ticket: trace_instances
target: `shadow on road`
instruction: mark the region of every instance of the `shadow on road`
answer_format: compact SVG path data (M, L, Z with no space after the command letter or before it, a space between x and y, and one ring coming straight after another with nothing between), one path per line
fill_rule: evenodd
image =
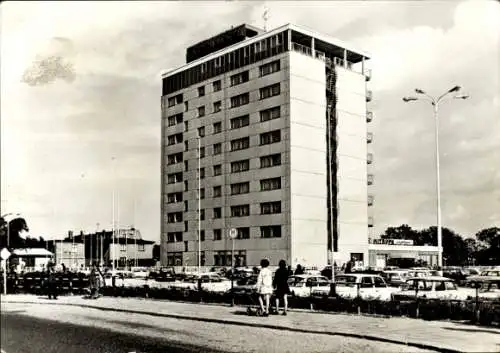
M7 352L30 353L37 353L41 352L52 353L70 352L75 353L86 353L90 352L101 353L121 353L126 352L159 353L167 352L172 353L192 353L196 352L219 353L226 353L222 350L216 350L205 347L182 343L151 337L145 337L128 333L120 333L105 329L71 324L2 312L1 347Z

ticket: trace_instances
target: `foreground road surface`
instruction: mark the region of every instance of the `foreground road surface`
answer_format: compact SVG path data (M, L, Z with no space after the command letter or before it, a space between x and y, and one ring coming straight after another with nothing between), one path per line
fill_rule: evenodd
M401 345L368 341L344 337L281 331L279 330L195 321L136 314L109 312L86 308L39 304L11 304L2 304L1 321L1 347L7 353L64 353L68 352L77 353L97 352L108 353L118 353L139 352L143 353L170 352L362 352L431 352Z

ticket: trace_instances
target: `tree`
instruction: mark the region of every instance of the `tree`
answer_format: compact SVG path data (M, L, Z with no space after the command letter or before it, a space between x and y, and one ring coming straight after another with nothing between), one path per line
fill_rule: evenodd
M491 265L498 265L500 262L500 228L496 227L492 227L490 228L483 229L476 233L476 238L481 247L478 251L476 256L478 264Z
M381 239L401 239L412 240L416 241L418 236L418 232L417 231L412 229L409 225L405 224L402 225L398 227L388 227L385 232L381 235Z

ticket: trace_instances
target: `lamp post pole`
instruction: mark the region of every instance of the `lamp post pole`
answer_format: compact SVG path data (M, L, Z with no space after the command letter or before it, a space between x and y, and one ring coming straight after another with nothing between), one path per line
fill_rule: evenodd
M437 204L437 232L438 254L438 266L440 270L442 270L443 264L442 232L442 217L441 202L440 159L439 136L439 104L445 100L452 93L456 93L462 88L459 86L455 86L436 98L429 95L424 91L420 89L415 89L415 92L420 96L418 97L414 96L404 97L402 101L407 102L416 101L420 100L430 102L433 108L433 112L435 127L435 141L436 169L436 182ZM455 95L450 97L453 99L466 99L470 97L467 95Z
M201 137L198 133L197 139L198 155L198 273L201 273Z

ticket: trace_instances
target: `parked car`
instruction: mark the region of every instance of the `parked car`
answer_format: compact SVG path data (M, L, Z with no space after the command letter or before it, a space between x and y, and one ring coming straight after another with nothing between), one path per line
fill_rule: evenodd
M455 281L449 278L438 276L429 276L425 277L413 277L408 279L401 291L395 292L392 294L392 298L397 301L412 300L416 298L444 299L465 300L471 294L467 291L459 291Z
M481 298L496 299L500 299L500 276L485 276L483 277L479 276L475 276L466 280L465 286L472 289L471 293L471 297L474 298L476 289L476 287L478 291L477 295Z
M406 280L408 276L408 271L406 270L396 269L398 270L389 270L383 271L381 275L387 284L393 287L399 287L406 283Z
M335 291L338 296L345 298L354 298L359 297L363 299L375 299L387 301L391 299L391 293L398 289L389 287L382 277L378 275L368 274L351 273L338 276L335 279Z
M230 290L231 286L231 281L216 274L212 272L207 273L195 274L188 275L181 281L176 281L170 284L170 288L193 291L197 291L198 289L199 280L201 279L201 286L202 290L209 292L216 293L224 293Z
M292 296L303 297L307 297L313 294L328 294L330 291L330 281L326 277L319 275L311 275L306 274L302 275L294 275L289 277L287 282L289 286L290 290Z
M253 275L250 277L246 277L239 280L236 283L232 290L232 294L237 297L243 297L252 294L256 289L257 279L257 275Z
M462 285L465 281L467 277L466 273L465 272L462 268L458 267L444 267L443 270L443 276L452 279L456 281L458 285Z

